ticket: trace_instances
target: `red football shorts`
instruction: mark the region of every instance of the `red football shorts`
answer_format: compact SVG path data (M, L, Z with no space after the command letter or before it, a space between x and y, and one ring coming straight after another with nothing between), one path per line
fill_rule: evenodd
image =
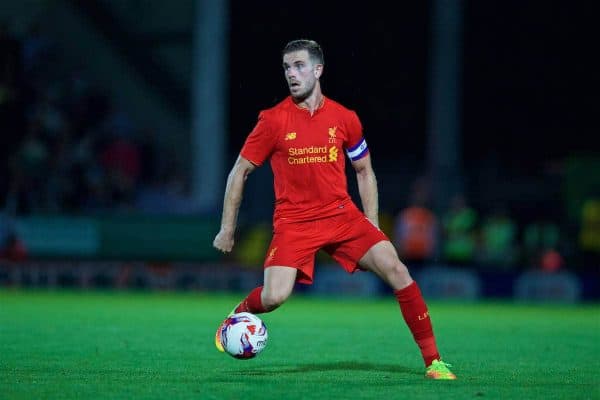
M348 272L352 273L359 269L358 262L372 246L381 241L389 241L388 237L370 222L360 210L352 206L348 206L340 215L306 222L290 222L283 219L275 223L273 237L264 262L264 267L277 266L293 267L298 269L297 282L307 284L313 284L314 262L317 251L323 249Z

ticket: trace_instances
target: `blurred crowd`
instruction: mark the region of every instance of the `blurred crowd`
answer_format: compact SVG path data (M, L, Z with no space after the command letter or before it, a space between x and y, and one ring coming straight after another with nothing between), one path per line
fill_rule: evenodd
M60 58L61 49L33 25L26 34L19 36L12 34L5 25L0 25L0 125L1 129L0 200L4 212L13 215L25 215L35 213L83 213L122 210L152 212L178 212L186 208L183 181L168 154L158 151L152 139L154 133L150 128L137 126L107 91L95 84L82 70L65 68Z
M483 269L512 271L532 268L552 272L565 268L594 270L600 266L600 199L591 197L583 203L579 221L573 226L564 223L560 216L548 214L542 210L530 213L527 217L515 215L508 204L493 204L483 208L474 206L464 194L459 193L453 197L447 210L437 214L431 206L430 191L426 179L416 179L407 203L393 216L389 230L401 257L414 267L434 263Z
M453 197L447 211L438 216L432 209L426 195L426 189L418 188L413 194L408 205L395 216L392 235L399 252L408 263L419 266L437 260L449 265L468 266L476 265L482 268L510 270L519 266L538 267L548 271L555 271L563 267L565 246L561 237L561 230L558 224L544 217L536 218L522 224L513 217L505 205L499 204L490 208L483 213L472 206L464 195L458 194Z

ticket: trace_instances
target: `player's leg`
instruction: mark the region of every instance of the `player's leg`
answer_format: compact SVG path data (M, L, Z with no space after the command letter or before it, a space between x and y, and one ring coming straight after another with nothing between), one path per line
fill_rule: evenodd
M295 268L282 266L272 266L265 269L264 276L264 284L261 295L262 304L266 312L272 311L277 308L287 300L292 293L296 279L298 269Z
M285 302L292 292L296 282L304 283L311 282L314 268L314 257L321 244L317 234L317 228L313 222L293 223L285 223L279 222L274 225L274 235L270 244L264 264L264 275L263 286L255 288L247 298L240 303L234 311L240 312L246 311L256 314L272 311Z
M401 290L409 286L414 282L406 266L401 262L393 245L388 241L384 240L377 243L371 247L359 261L361 268L372 271L389 285L393 290Z
M296 281L303 283L311 283L314 269L314 256L321 244L315 234L316 230L313 222L296 224L284 223L275 223L273 236L264 265L264 276L263 285L256 288L232 310L231 314L238 312L249 312L255 314L259 314L272 311L281 305L291 295ZM219 329L215 337L215 344L218 350L223 351L220 341Z
M255 314L259 314L272 311L281 305L291 294L293 290L297 273L297 269L289 267L279 266L271 266L264 269L264 284L252 290L249 295L236 306L230 313L249 312ZM224 321L217 330L215 336L215 345L218 350L222 352L224 351L220 338L220 334Z
M264 269L264 285L256 288L241 302L235 307L234 312L249 312L258 314L272 311L281 305L291 294L293 290L298 269L294 268L281 266L271 266Z
M404 319L412 334L415 341L419 347L427 370L426 376L435 379L456 379L455 375L447 368L447 364L443 363L439 354L428 309L417 283L413 280L406 266L401 262L393 245L388 241L380 241L371 247L360 260L359 264L362 268L372 271L391 286L398 302Z

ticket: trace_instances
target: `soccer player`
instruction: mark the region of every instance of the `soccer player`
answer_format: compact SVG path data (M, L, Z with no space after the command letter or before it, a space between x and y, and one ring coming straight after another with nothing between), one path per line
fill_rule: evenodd
M275 310L290 296L296 282L311 284L313 279L314 259L317 251L323 249L350 274L359 269L373 272L391 286L399 304L402 315L420 350L425 364L425 376L434 379L457 379L442 360L438 351L427 306L418 287L387 236L378 227L378 189L369 151L357 113L323 95L319 81L325 67L322 49L315 41L302 39L289 42L282 51L283 71L291 95L273 107L260 112L256 125L247 138L227 178L220 230L213 241L214 248L226 253L232 251L238 215L246 179L250 173L269 159L274 176L275 208L273 219L273 237L264 262L264 285L256 288L231 311L259 314ZM344 151L348 157L356 173L362 211L353 202L347 190ZM223 350L218 329L215 339L216 348Z

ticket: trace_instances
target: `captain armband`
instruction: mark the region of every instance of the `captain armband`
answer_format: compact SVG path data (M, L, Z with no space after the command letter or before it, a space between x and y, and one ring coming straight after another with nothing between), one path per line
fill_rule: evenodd
M356 161L360 159L365 156L368 152L368 149L366 141L363 137L356 145L350 148L346 149L346 152L351 161Z

